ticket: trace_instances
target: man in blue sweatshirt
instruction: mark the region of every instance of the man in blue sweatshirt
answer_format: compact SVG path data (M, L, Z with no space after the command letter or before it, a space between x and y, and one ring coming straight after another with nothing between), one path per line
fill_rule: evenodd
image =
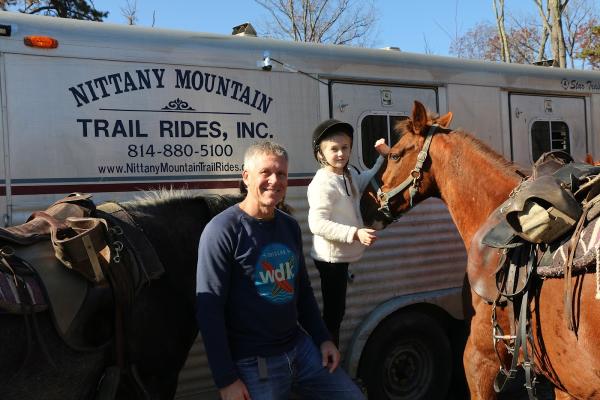
M364 399L363 395L345 372L339 366L340 354L331 340L323 322L311 287L304 261L300 228L294 219L275 207L283 200L287 188L288 156L284 148L272 142L262 142L252 146L245 152L243 180L247 190L246 198L213 218L202 234L199 245L197 276L197 318L204 342L213 377L223 400L288 400L292 391L310 399Z

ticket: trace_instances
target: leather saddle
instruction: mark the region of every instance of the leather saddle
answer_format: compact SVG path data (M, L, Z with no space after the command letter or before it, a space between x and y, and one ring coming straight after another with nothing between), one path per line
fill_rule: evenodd
M77 350L96 349L109 341L112 335L109 328L102 339L95 334L92 342L87 334L87 325L98 324L97 316L111 309L120 308L122 313L130 307L136 294L152 280L161 276L164 272L163 266L148 239L123 208L116 203L105 203L97 209L91 199L91 195L74 193L54 203L46 211L33 213L27 222L21 225L0 229L0 311L25 315L50 309L55 328L59 334L69 346ZM112 324L112 319L108 318L105 323Z
M105 227L106 223L96 218L90 217L96 208L90 199L92 195L74 193L54 203L46 211L33 213L25 224L0 229L0 308L8 312L18 314L27 314L50 310L57 331L67 344L78 350L97 347L98 343L90 344L83 334L84 325L101 306L100 298L111 304L111 290L105 283L100 265L101 251L106 251ZM97 267L96 271L92 268L84 268L93 264Z
M573 163L571 158L565 152L551 152L543 155L534 166L532 177L515 188L508 199L496 209L474 235L469 249L467 271L468 279L474 291L487 301L494 302L501 293L501 288L506 286L507 269L513 266L514 274L511 273L510 292L519 291L525 286L530 276L527 270L527 251L522 251L531 244L541 244L545 252L539 263L542 267L536 273L542 277L561 277L566 261L567 246L576 223L582 216L582 209L586 210L585 215L591 220L600 214L599 187L589 185L590 178L600 174L600 168L585 164ZM575 255L574 267L584 269L591 264L592 250L594 240L599 241L598 234L600 223L594 222L583 229ZM585 200L582 196L591 194L594 199Z

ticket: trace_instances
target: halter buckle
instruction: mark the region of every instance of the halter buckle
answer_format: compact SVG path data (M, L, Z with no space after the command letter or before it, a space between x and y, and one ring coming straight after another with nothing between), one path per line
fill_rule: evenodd
M421 174L420 170L419 170L415 168L415 169L412 170L410 174L413 178L413 182L414 182L421 179Z

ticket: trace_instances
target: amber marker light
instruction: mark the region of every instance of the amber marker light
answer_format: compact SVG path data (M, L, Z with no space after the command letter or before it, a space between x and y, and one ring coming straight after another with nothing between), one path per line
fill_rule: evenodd
M58 41L52 37L46 36L37 36L31 35L24 37L24 41L25 45L32 47L40 48L53 49L58 47Z

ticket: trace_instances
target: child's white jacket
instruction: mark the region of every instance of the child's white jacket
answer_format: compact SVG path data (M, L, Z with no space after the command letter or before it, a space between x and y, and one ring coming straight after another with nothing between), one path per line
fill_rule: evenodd
M350 169L354 191L352 190L348 179L322 168L318 170L308 187L307 193L309 208L308 220L310 229L313 234L313 244L310 255L315 259L331 263L346 262L355 262L361 258L366 247L359 240L354 241L354 237L358 229L364 227L360 211L360 197L371 179L382 165L384 158L379 156L374 166L370 169L359 174L354 169Z

